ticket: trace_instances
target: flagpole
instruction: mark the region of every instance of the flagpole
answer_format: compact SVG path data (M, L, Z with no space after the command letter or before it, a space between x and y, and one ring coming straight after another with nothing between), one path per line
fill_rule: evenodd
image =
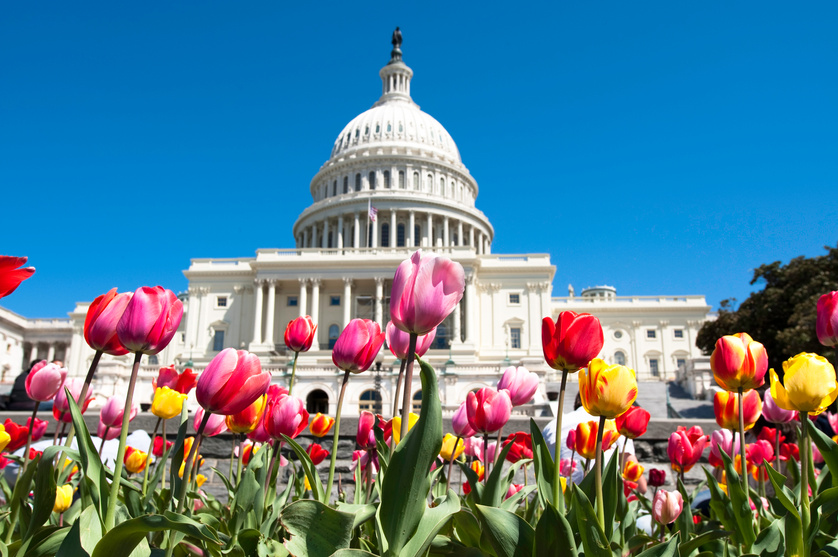
M371 196L368 200L368 208L366 222L366 234L365 239L366 247L369 248L371 247L370 236L370 222L371 200Z

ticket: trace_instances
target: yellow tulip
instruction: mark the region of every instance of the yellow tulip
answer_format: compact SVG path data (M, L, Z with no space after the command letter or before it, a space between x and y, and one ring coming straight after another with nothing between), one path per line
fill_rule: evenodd
M560 476L560 480L562 492L565 493L567 488L567 480L564 476Z
M465 444L463 440L447 432L443 438L443 443L439 454L443 459L446 462L450 461L453 453L453 458L458 459L463 452L465 447ZM456 449L455 448L455 442L457 442Z
M610 365L600 359L593 359L587 369L580 370L579 383L579 389L583 405L586 411L593 416L604 416L609 419L613 419L622 414L631 407L637 396L637 384L634 370L620 365Z
M148 463L149 459L148 453L135 449L129 446L126 450L124 461L125 469L130 473L138 473L143 471Z
M821 413L838 398L838 384L833 366L824 357L811 353L801 353L783 362L784 378L782 384L776 372L772 369L770 373L771 395L778 406L787 410L795 410L815 416Z
M207 480L208 479L205 475L201 474L198 474L195 479L196 481L197 487L201 487Z
M401 428L401 416L397 416L392 419L392 433L393 441L396 445L400 442ZM411 429L419 418L419 415L410 412L408 420L408 431Z
M156 416L163 419L171 419L181 414L183 405L188 396L165 386L156 389L151 409L152 413Z
M10 436L5 430L2 424L0 424L0 451L4 450L5 448L11 440Z
M312 491L311 486L308 479L308 476L304 476L304 487L305 491Z
M65 485L57 487L55 501L54 503L53 512L62 513L69 509L72 503L74 490L72 484L65 484Z

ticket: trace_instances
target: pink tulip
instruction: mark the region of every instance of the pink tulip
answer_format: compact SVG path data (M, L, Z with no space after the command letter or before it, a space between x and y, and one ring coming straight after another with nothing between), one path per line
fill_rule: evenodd
M798 418L798 412L781 408L777 405L770 393L770 389L766 389L764 396L764 401L762 411L763 417L769 422L777 424L782 423L787 423Z
M255 429L251 432L247 434L247 438L255 442L260 443L267 443L271 441L271 436L267 431L265 427L265 423L264 419L260 420ZM272 399L268 398L266 409L268 404L269 405Z
M817 306L816 334L821 344L825 346L838 346L838 291L833 291L821 296L818 301Z
M664 525L669 524L675 521L681 513L683 509L683 499L679 491L668 491L659 489L655 495L652 507L652 517L659 523Z
M311 316L306 315L295 319L288 323L284 335L284 339L287 349L296 352L307 352L310 348L315 337L317 326L313 321Z
M497 386L498 391L502 389L507 390L513 406L519 406L527 403L531 400L539 385L539 378L537 374L529 371L523 366L519 367L511 366L504 370L502 377Z
M560 471L561 475L567 477L571 477L576 469L578 463L574 460L569 459L571 458L560 459Z
M83 332L85 340L92 349L116 356L125 354L129 351L119 341L116 330L117 325L132 296L132 293L125 293L117 294L117 289L113 288L105 294L98 296L91 304L86 315Z
M120 436L121 432L121 425L113 426L108 426L100 420L97 429L97 435L100 439L111 440L116 438Z
M703 432L699 426L694 426L688 430L680 425L677 430L671 434L668 443L667 452L672 468L676 472L688 472L698 461L701 457L709 441L708 437Z
M357 444L366 450L372 449L376 448L376 438L374 432L374 426L376 418L375 414L366 410L361 412L358 422L358 427L356 437Z
M402 331L423 335L428 333L444 321L462 299L465 287L464 272L461 265L446 258L417 250L410 258L403 261L396 270L391 291L390 313L392 322Z
M28 279L35 271L34 267L19 268L27 262L27 257L0 256L0 298L10 295L19 285L23 280Z
M483 461L483 441L476 437L469 437L464 440L464 453L468 456L475 458L478 460Z
M838 414L833 413L829 412L825 412L829 424L832 429L834 434L838 435Z
M229 415L238 414L267 392L271 379L270 372L262 369L259 358L250 352L228 348L216 355L199 377L196 390L197 401L204 409L214 414Z
M496 457L497 449L497 441L492 442L487 444L486 451L486 462L494 462Z
M523 489L524 485L525 484L510 484L510 485L504 499L508 499Z
M746 460L757 466L759 466L766 462L770 462L774 460L774 450L770 442L766 440L758 440L754 443L746 445Z
M32 418L28 418L26 423L26 427L31 429L32 433L31 438L33 442L38 441L45 434L48 424L47 420L42 420L35 418L35 425L33 429L31 426Z
M78 405L81 413L85 412L88 406L95 396L89 390L85 400L81 402L78 401L84 382L83 378L70 378L65 381L62 387L55 396L53 408L53 414L56 420L62 421L66 423L72 422L72 418L69 409L68 399L66 395L65 388L69 390L71 395Z
M48 401L53 399L60 390L62 385L65 381L68 370L53 363L47 363L44 359L33 366L26 378L25 383L25 387L27 394L31 399L39 401Z
M371 463L373 467L373 472L378 472L379 468L379 464L377 452L373 451L359 450L354 450L352 457L352 461L350 469L354 472L359 463L360 463L362 470L366 470L367 466Z
M196 387L199 375L190 368L186 368L180 373L175 369L174 365L160 367L157 379L152 381L155 392L158 387L167 387L182 394L188 394L192 389Z
M812 454L812 458L813 462L817 464L824 463L825 461L822 454L816 445L813 442L811 446ZM773 449L772 452L773 455Z
M729 429L718 429L711 434L709 462L712 467L718 467L723 465L723 461L721 455L722 450L727 456L733 460L740 450L740 443L738 433L734 435Z
M387 346L395 357L402 360L407 359L407 355L409 348L409 334L397 328L393 322L389 321L387 324L385 333ZM430 347L435 337L436 331L436 327L426 334L418 336L415 351L420 357L424 355Z
M467 413L466 402L464 401L452 417L452 426L455 434L462 438L469 438L475 435L477 433L470 426Z
M334 364L342 370L354 373L360 373L367 370L372 364L384 341L385 334L381 332L379 325L371 320L361 319L352 319L342 332L336 342L333 350L332 357Z
M294 439L308 426L309 415L305 408L304 402L293 396L284 394L268 404L263 420L266 430L273 439L282 440L282 434Z
M566 445L569 450L574 451L576 450L576 429L571 429L568 433L566 441Z
M125 400L115 396L109 398L100 410L100 422L107 427L114 428L121 428L124 414ZM129 421L133 420L139 411L139 406L133 401L129 416Z
M512 404L507 392L503 390L499 391L489 388L483 388L475 392L468 392L466 403L467 415L470 426L477 432L492 433L502 428L509 419L511 414Z
M180 323L183 312L183 304L172 291L158 286L154 287L142 287L136 290L127 305L116 327L118 339L129 352L140 353L151 355L156 354L165 348L173 337Z
M211 413L203 431L203 435L207 437L212 437L227 431L226 420L226 416L222 414ZM196 432L204 418L205 412L203 408L199 408L196 412L193 426Z

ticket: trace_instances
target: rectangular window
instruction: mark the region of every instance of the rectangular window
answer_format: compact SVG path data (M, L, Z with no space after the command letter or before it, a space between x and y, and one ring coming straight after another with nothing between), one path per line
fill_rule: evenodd
M521 328L510 328L510 347L513 349L521 349Z
M516 305L520 304L520 294L516 293L510 293L509 296L509 304L512 305Z
M684 333L683 329L675 329L674 332L674 338L679 339L683 339L684 337Z
M186 339L186 334L187 333L184 332L180 333L180 339L181 343L185 343Z
M341 298L340 295L333 295L331 296L330 297L330 306L340 306L340 302Z
M290 307L297 307L298 305L298 297L296 296L288 296L287 299L287 306Z
M226 308L228 299L227 296L218 296L216 299L216 307L219 308Z
M659 374L659 365L658 359L650 359L650 371L653 376L658 376Z
M646 338L649 339L656 339L656 330L652 329L647 329L646 334Z
M678 358L677 360L676 358L676 364L678 368L685 366L686 362L686 360L682 358Z
M217 330L214 332L213 345L213 350L217 352L224 350L224 341L225 331L221 330Z
M366 319L374 319L374 300L372 296L356 296L356 307L355 318Z

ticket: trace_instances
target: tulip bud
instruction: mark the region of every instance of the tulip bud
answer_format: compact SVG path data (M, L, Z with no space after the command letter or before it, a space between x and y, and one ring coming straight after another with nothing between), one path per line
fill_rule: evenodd
M645 434L648 426L651 415L647 410L637 406L632 406L627 411L615 418L615 424L620 434L629 439L635 439Z
M287 349L294 352L307 352L310 348L314 340L317 327L311 316L306 315L297 318L289 322L284 333L284 340Z
M70 484L65 484L56 488L56 495L53 510L53 512L62 513L69 509L73 501L74 487Z
M452 460L452 454L454 459L458 459L465 449L465 445L462 439L449 433L446 433L443 438L443 442L439 453L445 462Z
M709 442L708 437L704 435L700 427L696 426L690 430L686 430L683 426L679 426L677 430L671 434L668 443L667 451L673 471L686 473L698 462Z
M402 360L407 359L409 348L409 342L410 334L397 328L393 322L389 321L385 328L385 333L386 343L392 354L397 358ZM415 349L415 353L421 357L425 354L432 344L436 334L436 327L426 334L418 336Z
M623 466L622 475L625 480L632 482L638 482L644 471L644 467L637 462L633 457L629 457Z
M196 387L198 380L198 374L194 372L191 368L186 368L179 374L172 364L171 366L160 367L158 377L152 381L154 389L165 386L183 394L188 394L192 389Z
M27 394L32 400L41 401L48 401L53 399L59 392L67 376L68 370L54 363L48 363L44 360L34 365L25 379L25 387Z
M33 428L32 424L32 417L27 418L26 427L31 429L31 441L34 442L38 441L45 434L48 424L47 420L42 420L35 418L35 424Z
M132 293L125 293L117 294L117 289L113 288L108 292L95 298L89 307L86 315L83 332L85 341L94 350L117 356L127 354L128 350L119 341L116 328L119 321L132 296Z
M121 428L124 414L125 400L115 396L109 398L100 410L100 420L106 427L115 428ZM129 422L133 420L139 411L139 406L134 402L131 406L129 417Z
M248 465L253 453L257 452L260 448L251 442L246 442L242 444L242 464L246 466Z
M669 524L675 521L681 513L683 509L683 499L679 491L674 491L658 490L655 496L652 507L652 517L659 523L664 525Z
M728 335L718 339L711 357L711 367L717 383L727 391L735 392L739 390L746 391L760 387L764 384L764 377L768 368L768 359L766 351L762 344L753 340L747 333L739 333L735 335Z
M738 429L739 425L739 397L738 393L726 391L718 391L714 397L714 409L716 420L721 428L730 429ZM747 391L743 396L744 430L750 430L759 418L762 411L762 403L759 394L756 390Z
M329 455L330 453L324 449L318 444L312 443L307 447L306 452L309 456L312 462L312 464L316 466L323 462Z
M309 429L312 434L317 437L324 437L331 429L334 426L335 420L318 412L312 420Z
M512 405L510 398L505 390L497 391L490 388L484 388L468 393L466 403L468 422L473 430L484 433L492 433L502 428L510 418Z
M155 436L153 443L153 447L152 454L157 457L162 457L165 451L170 450L174 442L169 441L165 441L165 445L163 437Z
M723 466L723 462L721 452L733 459L734 455L738 454L740 450L740 442L738 433L734 433L729 429L721 429L713 432L711 436L709 462L712 467L719 467Z
M567 436L566 443L567 448L572 451L576 451L576 430L574 429L569 431Z
M142 287L136 290L127 305L116 327L118 339L127 350L134 353L139 352L150 355L156 354L165 348L173 337L180 323L183 312L183 304L172 291L157 286L155 287Z
M373 413L365 410L361 412L358 422L358 426L356 436L356 443L366 450L376 448L376 440L373 428L375 423L376 417Z
M25 445L29 434L29 427L16 424L9 418L5 419L4 427L5 433L10 436L10 440L6 448L9 453L12 453L19 449Z
M197 401L204 409L213 413L227 415L239 413L252 404L267 391L271 379L270 372L262 369L259 359L255 354L242 350L238 351L229 347L216 355L200 376L196 390Z
M332 356L334 364L341 370L356 373L360 373L367 370L371 366L383 343L385 335L381 331L379 325L371 320L361 319L352 319L341 333L334 346Z
M512 446L506 456L506 460L512 463L515 463L523 459L533 459L532 439L531 435L523 432L518 432L509 435L503 444L504 447L511 443Z
M504 499L508 499L523 489L524 485L525 484L510 484L510 485L504 498Z
M453 415L452 420L452 427L457 436L464 438L469 438L475 435L476 433L470 426L467 413L466 402L464 401Z
M817 304L817 311L816 332L820 343L825 346L838 346L838 291L832 291L820 297Z
M648 484L654 487L659 487L664 485L666 481L666 474L665 470L653 468L649 470L649 477Z
M578 424L576 430L576 441L575 446L578 453L585 458L593 460L596 456L596 441L598 434L599 425L598 421L589 421ZM602 452L609 450L614 443L620 437L613 420L606 420L602 438Z
M391 320L402 331L419 335L425 335L444 321L462 299L465 288L464 272L461 264L447 258L417 250L411 257L403 261L396 270L391 290L390 307Z
M545 317L542 322L542 342L544 356L547 364L554 369L573 373L584 367L600 353L604 343L604 337L601 325L598 319L592 315L585 313L577 314L571 311L560 312L555 324L550 317Z
M507 390L513 406L519 406L529 403L539 386L539 378L537 374L530 372L523 366L519 367L511 366L504 370L502 377L497 386L498 390Z
M223 415L210 413L202 433L206 437L212 437L227 431L226 422L226 417ZM199 408L196 412L193 426L196 432L197 433L201 423L204 420L205 412L203 408Z
M156 389L152 403L151 412L159 418L166 419L170 419L181 414L183 406L187 398L187 394L183 394L164 386Z
M148 462L148 454L129 446L126 450L124 457L124 462L126 470L130 473L138 473L144 470Z

